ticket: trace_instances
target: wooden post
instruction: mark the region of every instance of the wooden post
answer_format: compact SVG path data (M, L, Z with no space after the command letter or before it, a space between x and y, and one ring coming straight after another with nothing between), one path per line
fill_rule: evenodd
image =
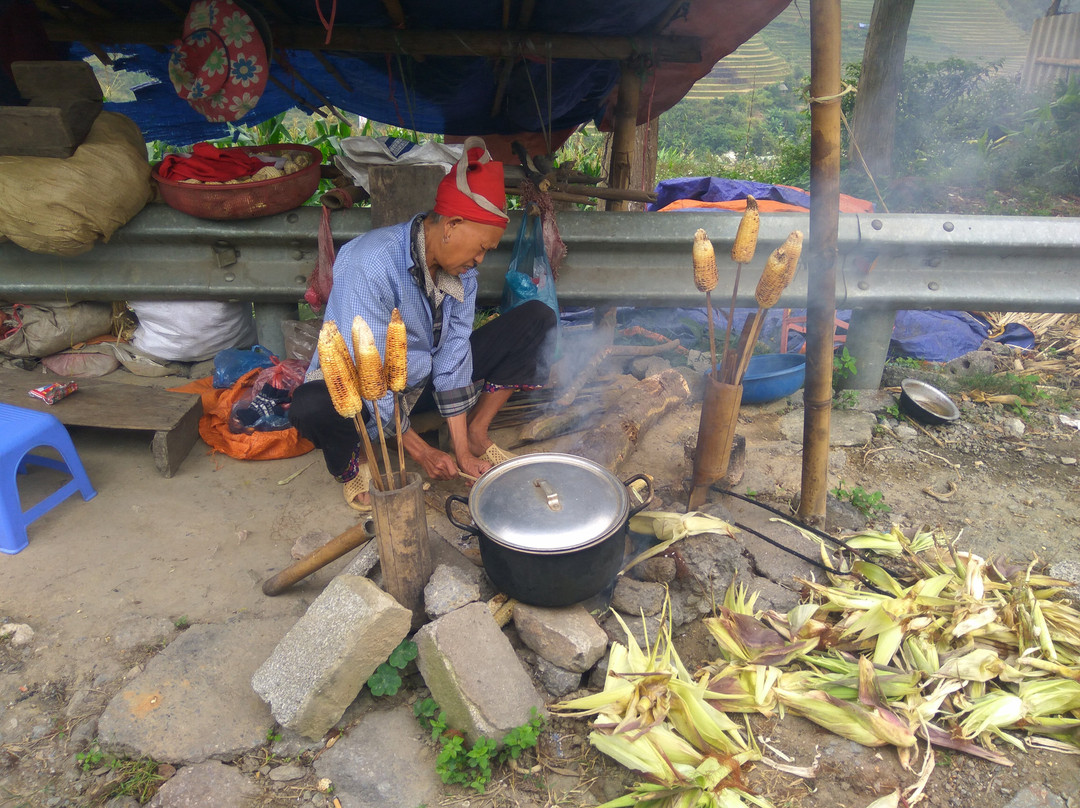
M621 63L621 75L614 115L614 127L611 156L608 174L610 187L618 189L630 189L631 175L637 126L637 118L642 81L639 62L635 60L628 60ZM622 200L616 200L608 203L606 210L629 210L629 202Z
M811 194L809 236L809 271L807 317L807 368L804 401L804 422L802 492L798 516L805 524L818 524L825 520L829 440L832 397L832 370L835 311L835 282L839 217L840 111L840 0L810 0L811 42Z
M433 165L389 166L372 166L369 170L368 188L371 198L372 214L372 227L376 228L401 223L422 212L432 209L438 184L446 174L440 166Z
M426 621L423 591L433 570L425 508L420 474L408 473L406 486L386 491L371 490L375 530L383 581L383 589L403 606L411 610L413 615L412 626L416 629Z

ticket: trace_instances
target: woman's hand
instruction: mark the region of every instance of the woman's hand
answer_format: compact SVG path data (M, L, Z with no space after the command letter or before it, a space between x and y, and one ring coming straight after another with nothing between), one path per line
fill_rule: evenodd
M448 454L432 447L411 428L404 433L404 448L411 458L421 465L427 477L434 480L448 480L454 478L458 473L458 468L452 457Z

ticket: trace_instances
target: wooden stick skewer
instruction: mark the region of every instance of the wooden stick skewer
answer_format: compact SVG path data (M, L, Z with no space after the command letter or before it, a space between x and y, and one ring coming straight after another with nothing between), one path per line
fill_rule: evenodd
M373 482L377 490L382 491L386 490L383 486L383 484L368 432L361 416L356 414L353 419L357 432L361 435L365 450L366 458Z
M375 402L371 402L373 413L377 426L387 479L387 490L393 489L392 469L385 437L385 435L378 409Z
M738 291L742 267L742 263L737 263L737 266L728 318L725 331L725 336L722 351L721 366L726 364L729 348Z
M394 391L395 422L397 437L397 444L401 485L403 488L406 484L406 477L402 426L400 410L400 394ZM388 474L391 473L388 466Z
M715 341L713 315L713 308L711 304L711 291L705 291L708 322L708 330L711 353L711 367L714 374L719 372L717 365L717 357Z

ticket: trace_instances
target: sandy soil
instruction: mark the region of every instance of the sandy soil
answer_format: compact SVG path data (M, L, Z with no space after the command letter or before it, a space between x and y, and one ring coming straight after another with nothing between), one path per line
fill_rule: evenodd
M88 503L73 498L33 523L29 547L15 556L0 556L0 621L30 624L36 635L27 647L0 646L0 806L45 806L44 794L59 795L73 805L102 806L105 797L91 799L75 756L92 738L92 722L119 684L117 676L147 659L183 625L240 617L299 616L349 557L327 566L281 597L264 597L261 582L291 562L290 551L297 539L314 530L335 536L356 522L315 453L287 460L248 463L209 453L199 442L173 479L162 478L154 469L147 434L73 428L73 437L99 495ZM998 406L968 405L960 424L901 440L891 419L863 446L832 450L829 482L881 492L891 511L877 523L939 526L977 552L1053 562L1079 556L1078 474L1061 459L1080 457L1080 432L1061 424L1056 411L1031 409L1022 439L1008 438L1004 422L1011 414ZM754 722L756 732L802 766L819 756L820 776L810 782L758 766L749 774L748 785L783 806L862 808L878 795L914 781L890 749L864 750L798 719ZM466 805L582 805L613 798L632 777L587 747L583 722L553 721L534 759L502 775L486 797L447 789L447 803ZM1080 793L1078 758L1008 752L1019 764L1008 769L957 754L940 756L926 793L930 805L1001 807L1024 788L1047 789L1060 796ZM736 491L752 491L775 506L785 507L800 487L800 445L784 440L780 426L786 405L745 408L739 430L748 440L746 472ZM655 425L623 468L654 474L663 507L683 501L698 414L688 405ZM685 659L710 659L717 650L698 623L681 630L678 643ZM36 472L20 482L25 497L38 496L54 484L49 472ZM95 696L75 704L72 695L88 683ZM437 492L464 491L457 484L436 486Z

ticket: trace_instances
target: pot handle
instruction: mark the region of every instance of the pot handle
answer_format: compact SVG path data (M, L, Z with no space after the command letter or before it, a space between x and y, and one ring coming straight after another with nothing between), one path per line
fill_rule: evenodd
M462 503L468 508L468 500L460 495L449 495L446 500L445 505L445 512L448 519L454 526L473 535L480 536L480 530L474 526L465 524L457 520L452 513L452 503L456 501Z
M652 478L645 474L636 474L627 479L623 483L628 489L632 483L638 480L645 481L647 489L647 496L643 498L642 502L636 507L632 506L628 515L633 516L647 506L653 498L654 492L652 484Z

